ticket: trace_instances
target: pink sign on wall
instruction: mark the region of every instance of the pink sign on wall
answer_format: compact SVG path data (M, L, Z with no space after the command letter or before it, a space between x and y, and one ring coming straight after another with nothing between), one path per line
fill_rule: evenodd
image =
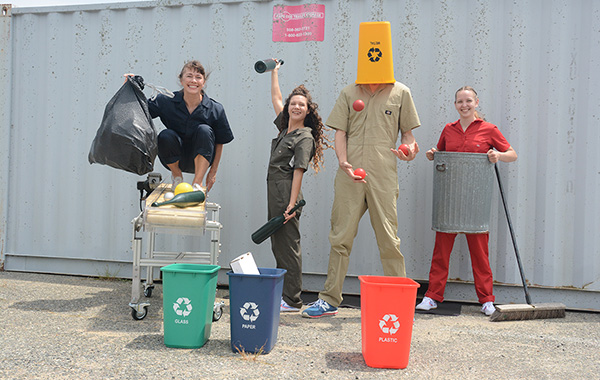
M288 42L311 41L324 41L325 4L306 4L296 6L286 6L278 5L273 7L273 31L272 38L274 42Z

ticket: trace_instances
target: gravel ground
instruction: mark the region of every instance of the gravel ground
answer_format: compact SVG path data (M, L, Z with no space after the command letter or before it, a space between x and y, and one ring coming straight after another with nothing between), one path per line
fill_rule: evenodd
M377 369L366 366L361 353L360 309L342 308L337 316L313 320L302 318L298 313L281 315L277 344L267 355L242 355L231 351L227 290L218 290L218 297L227 304L223 317L213 324L209 341L200 349L168 349L163 342L162 309L162 290L159 283L155 288L148 317L141 321L132 320L130 307L131 281L26 273L0 272L0 379L188 379L314 379L318 378L359 379L409 378L414 379L600 379L600 313L567 312L567 318L557 319L493 323L480 313L477 306L463 305L461 316L416 315L408 368L400 370Z

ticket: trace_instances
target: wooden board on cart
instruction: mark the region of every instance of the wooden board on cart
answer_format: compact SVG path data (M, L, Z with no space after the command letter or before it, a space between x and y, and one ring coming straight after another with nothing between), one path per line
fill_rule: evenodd
M171 205L156 207L149 206L155 202L159 203L165 201L164 196L166 193L171 191L171 184L167 183L162 183L146 198L146 207L144 211L144 217L147 224L172 228L204 228L206 220L206 213L205 202L196 206L181 208Z

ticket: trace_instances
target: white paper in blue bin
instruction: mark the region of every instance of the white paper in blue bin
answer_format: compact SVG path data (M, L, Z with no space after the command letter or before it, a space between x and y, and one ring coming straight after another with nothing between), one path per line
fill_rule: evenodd
M254 259L251 252L248 252L239 256L230 262L230 267L234 273L247 274L256 274L256 275L260 274Z

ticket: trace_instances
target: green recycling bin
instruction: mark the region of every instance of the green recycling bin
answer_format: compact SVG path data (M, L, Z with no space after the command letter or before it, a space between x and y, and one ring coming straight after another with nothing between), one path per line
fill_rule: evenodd
M182 264L176 263L161 268L163 275L163 305L164 343L167 347L184 348L199 348L203 346L210 336L212 324L213 311L216 293L217 277L220 266L216 265L192 264Z

